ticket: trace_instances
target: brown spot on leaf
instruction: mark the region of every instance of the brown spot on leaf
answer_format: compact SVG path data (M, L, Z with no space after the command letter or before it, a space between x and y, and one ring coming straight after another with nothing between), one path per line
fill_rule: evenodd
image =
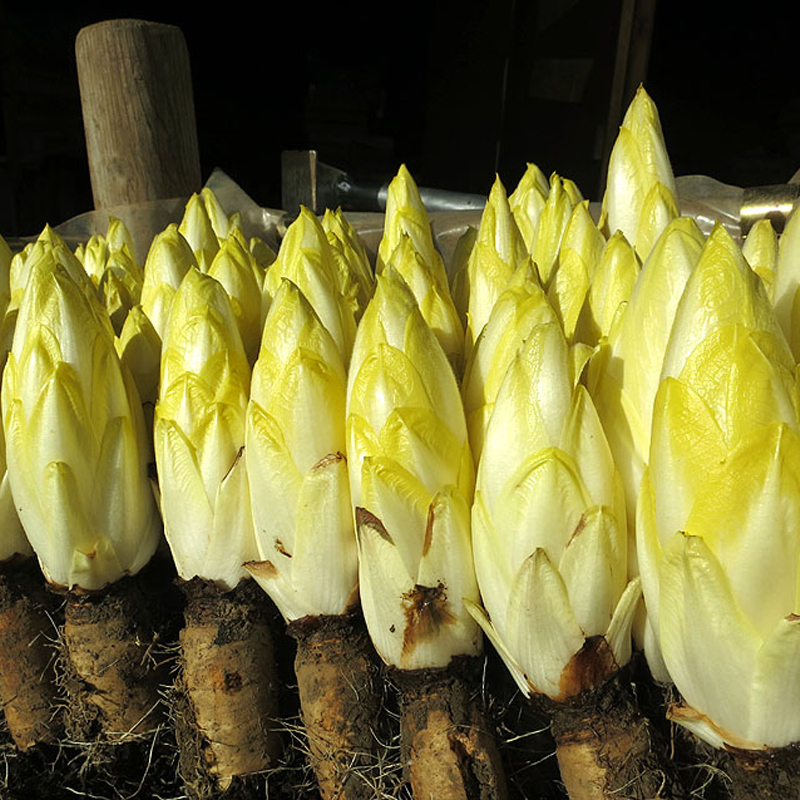
M355 518L357 527L368 527L377 532L385 540L393 544L393 540L388 532L379 518L363 507L357 507L355 510Z
M327 467L329 464L342 461L346 462L346 457L341 453L337 451L336 453L332 453L325 456L312 466L311 471L321 469Z
M279 573L277 569L271 561L265 560L267 561L247 561L244 565L253 576L268 579L274 579L278 577Z
M796 614L792 612L785 617L786 622L794 622L800 620L800 615Z
M231 465L222 480L222 482L227 479L243 455L245 449L243 444L239 449Z
M595 688L614 673L619 667L605 638L601 634L586 639L582 648L571 659L562 672L559 685L559 694L556 700L563 700L577 695L584 691Z
M744 739L730 732L718 725L710 718L685 703L673 703L668 706L666 713L667 719L678 722L687 721L694 723L702 722L716 732L723 741L724 749L734 754L748 754L755 756L761 751L768 751L767 746Z
M428 511L425 534L422 551L423 556L427 555L431 545L432 539L434 519L434 507L432 503L429 507Z
M585 514L582 514L579 521L571 535L568 541L566 546L568 547L573 541L583 530L587 524L587 520Z
M442 627L456 622L456 617L449 609L445 587L441 582L435 587L417 585L410 591L403 595L402 602L406 619L403 644L403 654L409 654L420 642L434 640Z

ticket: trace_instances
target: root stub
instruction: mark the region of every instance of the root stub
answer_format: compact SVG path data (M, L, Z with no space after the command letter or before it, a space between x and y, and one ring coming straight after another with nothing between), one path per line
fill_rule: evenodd
M215 786L222 790L229 789L233 779L265 770L280 751L280 740L273 726L277 711L277 689L273 645L263 593L252 581L245 581L232 591L225 594L208 582L194 579L183 586L188 598L185 627L180 636L183 671L179 687L187 699L188 718L179 719L177 731L181 750L181 770L186 787L194 797L212 794Z
M505 778L494 736L488 726L471 687L475 669L470 658L441 670L424 670L410 674L395 673L401 692L401 749L404 763L408 765L408 776L415 800L504 800L507 795Z
M297 641L298 646L295 664L302 714L309 742L311 764L314 769L323 800L367 800L375 796L368 774L376 765L373 729L381 701L377 689L377 665L373 649L360 615L333 617L306 618L290 624L289 632Z
M45 589L43 579L33 563L7 567L0 577L0 694L10 734L19 750L24 751L38 744L54 742L57 738L56 695L54 669L55 651L48 641L54 632L53 624L47 614L49 597Z
M556 742L556 753L563 783L571 800L609 800L623 798L634 800L649 800L656 798L675 800L684 796L682 789L668 772L666 756L661 757L649 722L639 710L630 687L618 674L596 690L585 692L569 702L557 704L552 713L552 732Z
M110 740L122 741L154 731L161 721L158 686L166 677L151 656L155 636L148 611L148 598L139 585L139 576L123 578L98 595L68 595L65 612L64 640L68 658L67 686L71 702L71 727L73 735L93 737L97 728Z

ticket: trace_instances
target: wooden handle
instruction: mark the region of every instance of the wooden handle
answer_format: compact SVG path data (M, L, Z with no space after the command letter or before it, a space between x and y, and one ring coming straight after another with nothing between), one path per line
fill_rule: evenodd
M175 26L132 19L102 21L82 29L76 37L76 56L91 181L95 208L137 203L158 199L188 196L202 186L188 49L182 31Z

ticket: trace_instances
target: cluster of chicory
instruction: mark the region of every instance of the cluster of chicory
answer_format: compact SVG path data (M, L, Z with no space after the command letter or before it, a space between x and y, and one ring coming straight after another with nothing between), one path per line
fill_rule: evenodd
M444 263L415 183L404 166L390 185L384 231L373 270L358 236L339 210L318 219L303 208L276 252L245 237L209 191L190 199L183 221L155 237L142 269L120 222L73 254L52 230L16 256L0 251L3 352L8 354L1 387L7 468L0 487L4 557L29 551L18 518L50 582L92 591L142 568L158 546L161 523L181 578L203 577L228 590L252 574L288 620L347 613L360 602L375 648L386 663L404 669L444 667L456 656L480 654L482 628L523 692L564 700L596 685L630 660L632 635L643 645L655 677L674 682L683 699L671 716L712 744L759 750L800 741L800 594L800 400L797 383L800 220L791 222L779 241L767 223L755 226L742 249L721 226L705 238L690 218L679 217L675 185L655 106L640 89L626 116L613 152L599 222L573 182L530 166L512 195L496 180L477 229L466 232L450 265ZM154 489L147 463L154 458L158 479Z

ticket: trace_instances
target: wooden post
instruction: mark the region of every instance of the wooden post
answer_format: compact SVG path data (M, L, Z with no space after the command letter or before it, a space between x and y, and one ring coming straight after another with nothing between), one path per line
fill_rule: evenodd
M76 37L76 57L93 196L96 209L160 199L188 196L202 186L188 49L182 32L176 26L131 19L103 21L82 29Z

